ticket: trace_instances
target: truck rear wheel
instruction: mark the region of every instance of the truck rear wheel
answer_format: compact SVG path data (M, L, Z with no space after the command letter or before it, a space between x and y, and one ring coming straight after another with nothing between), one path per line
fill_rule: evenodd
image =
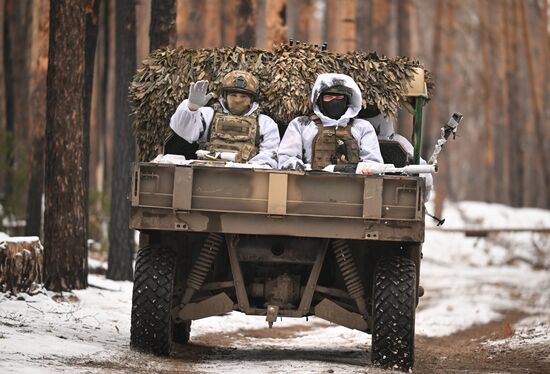
M171 250L154 246L145 246L139 250L136 260L134 279L131 320L131 336L130 343L132 348L160 355L169 355L171 350L173 334L172 305L174 286L176 257L175 253Z
M412 369L414 362L415 309L416 305L416 271L414 262L408 258L396 256L379 259L375 270L373 296L372 357L373 364L386 368L399 369L405 371Z

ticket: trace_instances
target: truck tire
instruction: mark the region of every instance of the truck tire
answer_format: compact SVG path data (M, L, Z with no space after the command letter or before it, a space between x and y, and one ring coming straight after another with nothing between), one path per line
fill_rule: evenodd
M372 354L371 358L374 365L386 368L397 369L405 371L412 369L414 362L415 312L416 300L416 271L414 262L408 258L397 256L393 256L380 259L376 266L374 275L373 298Z
M173 334L172 305L174 286L176 256L174 252L168 249L155 246L145 246L139 250L136 260L134 279L131 320L131 333L130 346L135 349L160 355L169 355L171 350Z

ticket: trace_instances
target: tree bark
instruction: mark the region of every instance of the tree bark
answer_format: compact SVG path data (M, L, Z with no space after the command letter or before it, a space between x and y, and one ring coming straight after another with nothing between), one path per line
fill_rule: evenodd
M372 2L371 13L370 38L371 45L368 47L382 55L392 55L392 40L391 25L392 21L391 16L391 2L387 0L371 0Z
M403 56L413 57L412 50L412 22L413 4L412 0L397 0L397 51L398 55ZM402 130L411 130L411 117L405 109L401 108L398 113L397 120L396 132L402 133Z
M107 278L117 280L131 280L133 276L132 264L134 249L134 231L129 229L129 203L127 199L130 187L130 163L135 160L135 146L132 131L131 111L128 100L128 87L135 73L136 65L136 37L135 0L120 0L115 3L116 37L115 67L116 72L115 93L115 124L113 164L113 171L111 203L111 213L109 227L109 252Z
M49 2L43 1L37 1L33 3L32 42L29 92L32 103L29 123L32 136L32 145L29 169L29 184L27 198L27 217L25 231L25 236L41 236L42 214L42 198L44 190L44 141L46 118L46 84L48 64L49 20Z
M495 82L498 94L498 101L503 109L498 122L499 134L496 140L498 141L497 154L496 173L499 177L501 183L497 183L497 192L500 202L506 204L510 204L511 192L510 185L512 181L510 174L511 155L509 151L511 139L509 115L509 111L505 108L509 108L509 96L508 98L509 84L507 74L508 37L507 39L508 28L507 9L510 5L506 2L500 2L498 7L497 28L497 34L501 36L498 40L498 51L496 71L496 78Z
M493 102L491 84L493 77L493 63L490 52L489 25L486 14L486 0L478 0L480 22L481 44L483 63L482 83L483 81L483 102L484 112L483 121L486 132L485 133L484 167L485 179L485 200L489 202L494 202L496 198L496 183L494 175L495 169L495 154L493 130L494 125L492 115L493 111L492 102Z
M237 23L236 30L237 28L236 42L237 46L244 47L254 47L256 42L256 0L237 0Z
M505 36L507 41L506 58L507 73L506 79L508 83L508 124L510 135L509 151L510 157L510 188L511 192L510 201L512 206L518 207L522 205L523 177L523 167L524 153L521 144L523 140L516 136L521 134L523 129L521 127L523 124L518 117L518 109L522 106L517 97L519 90L519 83L516 71L518 68L518 53L519 43L517 34L518 32L518 24L516 15L516 0L510 0L507 12L507 21L505 25Z
M237 31L237 15L235 10L237 7L237 0L225 0L220 8L220 12L221 26L222 31L221 38L222 46L227 46L231 47L236 45Z
M220 47L222 42L222 35L221 14L220 10L222 7L223 0L205 0L205 25L209 25L204 30L203 44L204 48L213 48Z
M108 135L106 125L106 106L107 84L109 38L108 37L109 28L108 13L108 5L106 1L100 1L96 52L94 60L94 77L92 87L92 94L90 118L90 165L89 163L90 187L89 201L91 204L89 211L89 237L102 243L107 242L107 233L104 232L103 225L107 220L107 214L104 209L106 197L104 191L104 183L106 166L105 145L105 139Z
M286 0L265 0L266 6L266 12L264 20L266 27L265 39L263 43L268 50L279 44L286 43L287 39L287 30L286 21L287 7Z
M90 127L92 112L92 93L94 72L95 54L97 43L99 20L99 8L101 0L84 0L86 17L85 22L85 55L84 78L84 90L83 94L84 106L83 148L83 162L84 166L83 171L85 183L84 185L85 221L86 230L88 230L89 224L89 201L90 179Z
M397 3L397 31L398 53L401 56L411 56L411 52L412 50L411 45L412 27L411 29L412 15L413 7L412 0L399 0Z
M198 48L202 47L206 26L204 21L205 9L205 2L202 0L179 0L178 4L177 21L177 25L178 45L182 45L186 48Z
M356 7L356 2L351 0L343 2L336 0L327 0L327 39L329 51L344 52L355 50L355 37L356 31L355 27Z
M150 44L150 51L163 47L174 47L176 43L176 0L163 0L161 1L151 1L151 16L149 36Z
M5 13L5 0L0 0L0 8L3 12L0 12L0 98L4 98L6 97L5 90L5 77L4 54L5 53L4 46L4 35ZM6 101L3 99L0 102L0 134L5 130L6 124ZM4 190L4 183L3 178L4 176L0 168L0 196ZM0 160L0 165L1 165L3 160Z
M85 120L85 46L86 24L85 3L78 1L64 1L52 0L50 12L50 34L48 64L47 87L46 157L45 166L44 265L46 288L55 291L86 288L87 284L88 265L87 260L86 196L84 194L86 187L84 158L83 131Z
M371 22L370 22L372 11L372 0L365 0L363 1L356 1L356 17L359 22L356 22L356 46L357 50L364 51L368 51L372 50L371 31Z
M432 49L432 57L433 61L431 66L431 70L440 86L442 82L437 80L439 74L444 75L440 70L441 46L445 31L443 27L445 15L445 5L442 1L438 1L436 7L434 37ZM444 152L441 157L440 164L440 170L442 171L434 176L434 187L436 192L434 202L434 212L437 217L442 217L444 206L444 202L448 195L448 184L449 176L447 159ZM440 118L439 102L443 99L440 97L430 103L428 114L428 122L423 131L425 138L422 145L422 154L428 154L431 144L426 139L427 134L436 133L432 129L440 125L439 116Z
M545 194L543 205L548 206L550 202L550 194L549 190L550 182L550 159L546 147L544 127L541 98L538 91L538 87L531 47L531 37L529 29L529 22L527 18L527 3L523 1L519 3L522 26L522 31L529 78L529 86L531 94L531 102L534 113L536 137L536 147L539 151L541 156L537 157L539 170L543 176L546 188L543 193ZM539 68L544 69L544 64Z

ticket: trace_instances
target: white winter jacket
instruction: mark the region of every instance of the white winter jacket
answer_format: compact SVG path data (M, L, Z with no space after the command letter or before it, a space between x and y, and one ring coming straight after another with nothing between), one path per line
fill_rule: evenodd
M175 133L190 143L197 142L206 142L208 134L214 115L214 110L210 107L202 107L195 111L188 110L188 101L186 98L178 107L171 118L170 126ZM262 165L267 165L273 168L277 168L277 148L280 141L280 137L277 124L268 116L259 113L258 122L260 133L260 142L258 154L247 162L251 164ZM254 102L248 112L243 116L249 116L258 109L258 103ZM224 113L229 113L222 98L220 100Z
M317 78L312 90L311 99L314 112L320 119L324 127L346 127L351 119L357 116L361 108L361 92L354 80L349 76L341 74L320 74ZM278 167L284 169L301 161L305 164L311 164L313 140L318 131L315 122L307 117L298 117L290 122L278 149ZM351 131L352 136L357 140L360 150L360 158L362 162L379 164L383 162L375 131L370 122L360 119L354 119ZM337 85L345 86L352 90L351 102L345 114L337 120L324 116L316 104L321 93L324 89Z
M376 116L368 119L375 129L379 140L393 140L399 142L411 158L414 154L414 148L410 142L403 136L395 133L393 122L385 117L381 113ZM426 184L425 200L428 200L430 194L433 189L433 177L431 173L422 173L421 176L425 178ZM420 161L421 164L426 164L425 160L421 158Z

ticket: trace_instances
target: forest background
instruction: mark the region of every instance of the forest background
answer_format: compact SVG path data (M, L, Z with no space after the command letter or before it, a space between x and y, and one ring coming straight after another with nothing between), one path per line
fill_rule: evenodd
M127 229L126 204L128 165L135 156L126 91L135 71L150 51L160 47L210 48L224 46L258 47L268 49L291 38L313 44L328 43L328 50L342 52L351 50L372 51L391 57L405 55L418 58L434 76L436 88L424 112L423 157L429 156L441 127L453 111L461 111L465 118L457 141L450 142L442 155L440 172L435 177L437 215L441 213L443 200L477 200L519 206L550 208L550 111L549 0L118 0L53 1L39 0L0 0L0 206L0 230L13 234L45 235L45 247L62 237L50 233L67 229L59 219L58 227L42 227L49 218L41 216L43 191L54 187L55 173L50 165L62 164L71 158L73 169L84 169L77 178L66 181L85 201L77 214L84 212L84 237L92 239L104 249L110 246L128 253L134 234ZM75 82L52 78L73 66L84 71L80 94L83 105L78 132L71 134L72 128L51 128L57 109L60 119L71 100L52 102L50 92L66 88ZM63 35L59 25L71 3L83 14L82 21ZM403 111L397 119L399 132L407 136L411 133L412 117ZM48 136L61 138L68 135L64 153L55 156L56 147L48 146ZM82 51L79 65L63 64L64 54L73 49ZM131 268L127 264L109 274L112 279L131 279ZM47 69L56 58L56 72ZM65 44L50 48L64 37ZM48 208L48 194L46 190L46 212ZM50 35L53 26L58 34Z

